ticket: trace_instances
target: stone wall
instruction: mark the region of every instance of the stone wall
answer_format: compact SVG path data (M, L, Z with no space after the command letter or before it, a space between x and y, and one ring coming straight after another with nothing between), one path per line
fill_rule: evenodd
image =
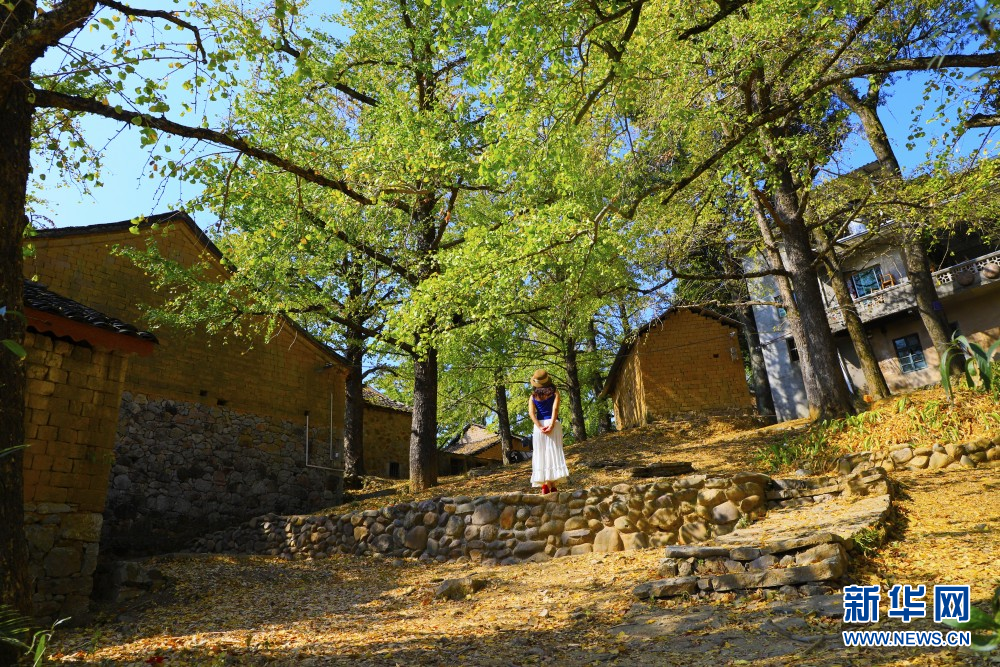
M364 434L363 442L366 473L373 476L390 477L390 463L396 463L399 472L394 476L404 479L409 477L409 458L410 434L412 426L412 413L367 404L364 406L363 421Z
M24 454L25 518L31 576L34 580L34 608L39 617L78 617L86 612L95 568L115 433L123 377L128 363L127 357L115 352L95 350L84 344L75 344L30 332L26 336L27 370L25 429L28 448Z
M342 491L340 471L329 469L338 464L342 444L335 439L334 458L330 457L328 421L320 421L318 428L310 427L310 467L306 466L305 423L280 420L220 407L123 393L114 462L105 515L102 547L117 553L141 554L173 549L210 530L268 512L304 512L336 504Z
M984 436L965 443L950 443L931 446L898 445L886 452L858 452L839 458L837 464L839 472L847 472L872 465L880 466L888 470L935 470L960 467L969 468L1000 465L1000 435Z
M697 542L733 531L740 520L765 513L765 489L772 483L768 476L743 472L730 478L711 478L699 475L641 485L622 484L546 495L516 493L478 498L461 497L419 501L339 516L283 517L273 515L259 517L244 525L197 540L195 551L231 551L320 558L330 553L378 554L443 561L463 558L505 564L597 551L616 551Z
M889 490L884 471L870 468L840 477L776 480L758 473L739 473L729 478L695 475L638 485L623 484L545 495L514 493L476 498L463 497L430 499L341 515L283 516L270 514L196 540L191 549L199 552L252 553L295 558L323 558L334 553L367 554L435 561L463 560L504 565L593 552L608 552L702 542L715 538L726 539L737 527L765 517L769 508L781 509L852 496L886 496Z

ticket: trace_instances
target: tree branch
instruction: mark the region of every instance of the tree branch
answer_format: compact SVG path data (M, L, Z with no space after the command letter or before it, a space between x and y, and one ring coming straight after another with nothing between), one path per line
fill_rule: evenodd
M74 96L32 87L36 107L60 108L69 111L89 113L143 127L149 127L177 136L201 140L231 148L241 153L277 167L314 184L343 193L349 198L363 205L373 205L374 201L351 188L345 181L331 178L292 162L269 151L217 130L187 126L173 122L162 116L158 117L143 113L120 109L91 98Z
M52 10L41 14L27 22L0 46L0 72L18 72L31 66L33 62L42 56L47 48L56 44L67 34L82 27L93 14L97 0L64 0L54 6Z
M307 209L303 209L303 215L314 225L331 233L339 240L388 269L412 285L417 285L420 281L419 277L407 268L390 257L369 245L351 238L342 230L335 228L322 218Z
M158 18L191 31L195 37L197 50L201 54L203 63L208 63L207 54L204 48L199 29L198 27L178 17L172 12L157 10L148 10L129 7L114 0L98 0L99 4L115 10L129 16L145 17L150 18Z
M750 0L738 0L735 2L730 2L722 1L718 2L720 8L718 12L711 17L705 22L689 28L680 34L677 38L678 41L685 41L696 35L700 34L709 30L718 23L726 18L737 10L749 3Z
M1000 115L975 114L966 120L965 125L965 129L999 127L1000 125Z

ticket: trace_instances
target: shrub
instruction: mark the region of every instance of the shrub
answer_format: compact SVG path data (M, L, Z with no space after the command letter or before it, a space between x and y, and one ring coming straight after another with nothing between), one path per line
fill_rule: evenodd
M977 389L987 392L992 392L997 386L997 364L993 363L993 358L1000 349L1000 338L996 341L986 350L956 332L941 358L940 369L942 386L950 400L954 400L951 385L951 367L954 362L964 363L963 370L967 384L970 389Z
M987 652L1000 648L1000 586L995 591L991 603L991 613L985 612L975 607L971 607L969 621L964 623L951 620L942 621L947 625L958 630L965 630L972 631L972 644L969 648L976 651Z

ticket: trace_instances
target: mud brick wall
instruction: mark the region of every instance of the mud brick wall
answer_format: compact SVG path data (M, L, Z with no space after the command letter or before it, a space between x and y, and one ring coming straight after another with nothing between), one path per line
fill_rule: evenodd
M70 233L42 233L32 240L36 250L24 268L55 291L156 333L160 343L152 355L131 360L123 381L128 400L115 405L118 434L113 475L103 478L109 499L103 531L105 544L118 553L141 554L174 547L202 531L268 511L308 511L334 504L342 484L330 476L341 476L346 369L325 349L286 321L275 331L244 338L151 324L147 309L164 304L169 295L156 289L147 275L128 258L112 251L116 246L143 249L154 243L165 257L187 266L207 259L209 276L222 276L223 269L203 238L181 221L135 235L127 227L99 226ZM306 467L306 420L308 414L311 444L308 464L334 470Z
M24 456L25 516L31 574L34 580L34 609L40 617L78 616L86 612L95 568L118 417L118 408L128 359L119 353L102 351L29 332L26 337L27 363L26 411L25 421L27 449Z
M363 413L363 425L364 433L363 440L365 469L367 474L382 477L389 477L390 462L398 463L399 470L398 477L404 479L409 477L409 451L412 416L410 412L389 409L366 404Z
M753 404L746 380L744 366L736 329L714 319L680 309L667 316L661 327L654 326L636 346L639 357L646 408L654 420L681 412L714 412L732 410L751 409Z
M342 491L341 470L332 468L340 459L330 457L329 420L311 420L309 432L309 467L306 463L306 433L304 420L288 421L240 412L229 408L156 398L125 392L122 398L117 441L104 520L102 549L121 554L155 553L175 549L203 533L267 512L307 512L336 504ZM334 456L340 453L339 434L335 434Z
M25 274L34 275L54 291L130 323L154 331L160 342L154 355L133 359L128 368L125 388L132 393L211 406L224 406L243 412L285 420L300 421L306 411L327 426L333 398L334 428L343 433L346 369L338 364L329 367L333 357L286 322L271 336L260 333L249 339L164 326L154 327L148 318L148 308L164 305L167 295L155 288L150 278L129 259L113 252L115 246L142 249L154 243L165 257L187 266L206 259L216 267L208 275L221 275L222 269L215 257L184 223L170 223L159 231L145 230L138 236L127 230L73 234L64 236L43 234L33 238L34 256L25 261Z
M737 329L715 319L685 310L675 310L641 336L630 353L614 392L616 419L621 429L643 424L648 420L664 419L680 413L740 414L752 410L754 403L747 384L742 354L740 350Z

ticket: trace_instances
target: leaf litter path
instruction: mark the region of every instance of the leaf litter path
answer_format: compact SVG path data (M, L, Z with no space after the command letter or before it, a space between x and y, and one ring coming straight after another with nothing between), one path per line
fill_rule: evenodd
M426 564L410 561L345 557L293 562L270 558L198 555L162 557L153 561L175 584L85 628L57 632L54 658L65 663L142 666L159 656L163 665L545 665L818 665L997 665L986 658L948 649L847 649L842 646L840 620L817 614L780 613L787 604L740 598L713 604L678 602L636 603L630 592L635 585L655 578L661 549L568 557L544 563L488 569L467 563ZM879 557L863 563L858 575L863 583L908 584L970 583L975 601L985 601L1000 575L1000 477L997 468L900 475L899 521ZM474 574L488 577L490 585L469 599L451 602L434 600L430 591L437 580ZM877 629L942 629L927 621L879 623ZM733 446L728 446L717 466L725 468Z

